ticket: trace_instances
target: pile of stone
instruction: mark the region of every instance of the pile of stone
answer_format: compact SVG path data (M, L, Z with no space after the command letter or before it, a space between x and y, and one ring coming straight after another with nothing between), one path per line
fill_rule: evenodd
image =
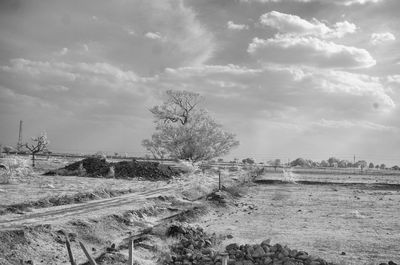
M107 162L104 158L90 157L71 164L59 169L46 172L45 175L75 175L89 177L111 178L128 179L136 178L148 180L162 180L169 179L182 173L180 170L155 162L140 162L135 160L118 162L117 163Z
M235 243L226 246L226 251L229 256L228 265L256 265L254 264L263 265L277 264L288 265L325 265L332 264L320 258L309 255L307 252L302 251L292 250L286 246L283 246L279 244L271 245L269 238L260 244L252 245L239 245Z
M172 254L169 260L166 261L166 264L186 265L191 264L213 264L219 257L217 252L212 249L216 242L216 238L215 234L211 235L206 234L203 229L199 227L193 228L195 227L180 225L171 225L166 234L179 239L179 242L171 246L171 250Z
M194 228L189 226L173 225L168 230L167 234L178 238L180 242L170 247L172 254L170 260L166 260L166 264L183 265L195 264L200 265L223 265L222 260L227 258L227 265L306 265L327 265L334 264L317 257L314 257L303 251L292 250L285 246L279 244L271 245L269 240L264 240L261 244L251 245L240 245L233 243L226 246L225 252L221 253L214 250L216 239L215 234L210 236L205 233L202 228Z

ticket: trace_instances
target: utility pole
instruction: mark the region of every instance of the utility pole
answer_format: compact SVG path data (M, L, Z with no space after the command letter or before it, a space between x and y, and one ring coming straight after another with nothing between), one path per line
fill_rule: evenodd
M22 143L22 132L23 122L24 121L20 120L19 129L19 134L17 146L17 152L19 153L21 151Z

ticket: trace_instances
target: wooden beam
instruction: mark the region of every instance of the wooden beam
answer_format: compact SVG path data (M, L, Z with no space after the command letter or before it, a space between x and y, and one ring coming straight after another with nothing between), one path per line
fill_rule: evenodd
M97 264L93 258L91 256L84 245L82 244L84 243L80 242L79 243L83 251L88 259L89 263L92 265L97 265Z
M71 248L70 242L69 240L68 233L64 232L66 231L61 231L64 233L66 241L66 245L68 253L69 258L71 265L76 265Z
M129 242L129 256L128 265L132 265L134 264L133 261L133 255L134 245L134 241L132 238Z

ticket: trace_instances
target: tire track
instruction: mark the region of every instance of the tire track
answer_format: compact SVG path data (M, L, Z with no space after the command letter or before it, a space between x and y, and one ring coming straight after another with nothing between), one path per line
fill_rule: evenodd
M132 208L142 208L147 199L155 195L170 195L176 188L177 184L140 192L127 194L121 196L90 201L83 203L58 206L40 209L38 212L30 213L12 217L5 215L0 218L0 230L20 229L24 226L29 226L37 224L42 224L51 221L55 221L79 216L106 210L110 211L110 208L117 208L132 204Z

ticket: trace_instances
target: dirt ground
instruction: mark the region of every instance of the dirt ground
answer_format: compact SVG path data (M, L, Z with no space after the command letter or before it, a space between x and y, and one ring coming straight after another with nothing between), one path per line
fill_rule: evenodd
M379 190L370 185L351 185L347 186L337 185L302 185L290 182L286 184L254 185L250 187L246 196L242 197L235 207L214 212L202 217L199 223L211 232L215 232L234 236L231 240L226 241L225 245L233 242L246 243L258 243L269 237L273 242L284 244L291 248L303 250L332 262L340 264L379 264L387 260L399 261L400 257L400 200L400 190L396 189ZM262 176L267 179L285 179L292 182L298 179L310 179L310 176L285 176L278 174ZM366 176L353 176L351 182L361 182ZM319 176L319 178L335 179L341 176ZM367 183L375 182L374 176L369 176Z
M212 205L205 201L207 195L218 187L218 174L214 172L198 173L167 181L152 182L148 181L104 179L68 176L40 176L44 169L57 168L67 161L57 161L56 166L50 161L27 178L13 180L8 184L0 185L1 206L51 197L104 189L123 190L132 189L131 193L111 198L100 198L79 204L73 204L37 209L21 214L6 214L0 217L1 254L0 261L14 259L9 264L20 264L17 260L32 261L36 264L68 264L65 246L59 231L64 228L77 238L73 243L74 252L78 253L77 260L81 263L85 261L78 244L78 240L88 245L95 256L101 255L112 243L117 243L144 228L153 226L162 219L191 207L203 206L208 208L193 223L204 227L207 232L233 237L222 242L221 248L230 243L259 243L269 237L273 243L287 244L292 249L303 250L329 261L341 264L377 264L391 260L400 262L400 191L398 186L380 186L376 183L400 184L400 176L349 175L315 174L295 174L291 172L268 172L257 179L280 180L285 184L257 184L250 182L255 173L244 169L236 172L222 171L222 186L244 195L230 200L227 207ZM143 249L137 252L139 264L156 264L159 253ZM313 185L297 184L296 181L321 182ZM167 250L169 242L162 242ZM106 264L123 264L115 261Z

